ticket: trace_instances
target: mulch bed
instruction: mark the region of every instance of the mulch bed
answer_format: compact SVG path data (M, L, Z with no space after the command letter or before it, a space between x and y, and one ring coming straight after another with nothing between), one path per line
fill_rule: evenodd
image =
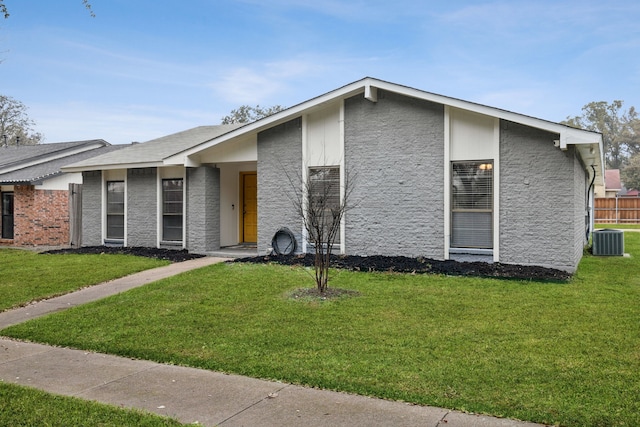
M89 246L91 247L71 248L59 249L43 252L41 253L50 254L63 254L67 253L80 254L121 254L139 256L164 260L168 260L172 262L181 262L193 259L204 257L205 255L194 254L190 253L186 250L179 250L139 247L121 247L99 246Z
M438 274L462 276L473 276L520 279L542 281L568 281L572 274L559 270L535 266L528 266L496 263L443 261L424 258L413 258L401 256L332 256L332 267L355 271L368 271L425 274ZM88 247L60 249L48 251L43 253L122 254L141 256L179 262L202 257L205 255L193 254L185 250L177 250L141 247L117 247L94 246ZM313 266L313 254L299 255L261 256L236 259L232 262L259 263L276 263L284 265L290 265Z
M536 266L528 266L496 263L444 261L422 258L413 258L401 256L332 256L332 267L356 271L368 271L425 274L438 274L462 276L474 276L531 280L542 281L568 281L572 275L564 271ZM298 255L262 256L238 259L234 262L259 263L276 263L284 265L292 265L313 266L314 254Z

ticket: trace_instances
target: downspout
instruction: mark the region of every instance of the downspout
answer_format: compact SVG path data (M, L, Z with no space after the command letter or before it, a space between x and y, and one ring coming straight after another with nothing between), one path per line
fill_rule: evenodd
M592 191L596 176L596 172L595 167L592 163L591 167L593 171L593 176L590 184L587 191L586 205L587 215L586 239L588 243L588 241L591 234L592 214L593 207L593 203L590 203L592 199Z

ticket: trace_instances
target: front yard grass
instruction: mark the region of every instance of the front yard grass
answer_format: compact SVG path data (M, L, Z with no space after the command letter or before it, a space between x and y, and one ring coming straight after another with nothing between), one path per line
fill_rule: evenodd
M313 300L295 301L287 296L300 286L312 286L312 280L302 268L273 265L220 264L200 269L80 307L5 329L0 335L175 364L179 364L330 389L543 423L573 426L640 426L640 293L640 233L625 233L625 248L631 258L585 256L576 275L568 284L428 275L340 272L329 285L359 291L361 296L324 301Z
M172 419L138 411L120 408L70 397L60 396L21 386L0 382L0 425L17 427L24 426L46 426L50 427L85 426L117 427L126 426L162 427L181 426L182 424Z
M169 262L126 255L83 255L61 254L39 254L28 250L12 249L0 249L0 311L25 304L35 300L43 299L70 292L86 286L92 285L144 270L168 264Z

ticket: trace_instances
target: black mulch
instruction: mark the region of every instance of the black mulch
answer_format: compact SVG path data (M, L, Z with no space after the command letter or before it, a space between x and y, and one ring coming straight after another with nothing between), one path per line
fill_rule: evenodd
M423 258L413 258L401 256L332 256L332 266L353 271L373 271L423 274L427 273L464 276L473 276L520 279L542 281L566 281L571 278L571 274L559 270L541 267L495 263L443 261ZM148 257L177 262L203 257L205 255L193 254L185 250L178 250L138 247L119 247L94 246L88 247L61 249L48 251L43 253L123 254ZM300 255L260 256L236 259L235 262L258 263L276 263L286 265L294 265L313 266L313 254Z
M194 254L190 253L186 250L179 250L139 247L120 247L98 246L93 246L89 247L73 248L60 249L43 252L49 254L63 254L67 253L80 254L122 254L147 257L164 260L168 260L172 262L181 262L193 259L204 257L205 255Z
M401 256L332 256L332 266L353 271L370 271L408 273L422 274L426 273L465 276L473 276L520 279L542 281L568 281L572 275L564 271L536 266L528 266L496 263L444 261L422 258L413 258ZM276 263L286 265L292 265L313 266L313 254L299 255L261 256L237 259L236 262L260 263Z

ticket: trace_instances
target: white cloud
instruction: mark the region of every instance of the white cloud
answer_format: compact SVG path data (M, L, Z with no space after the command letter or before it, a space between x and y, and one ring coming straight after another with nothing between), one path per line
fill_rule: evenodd
M234 101L239 104L258 104L262 102L267 98L282 89L282 83L272 76L269 76L259 72L258 70L244 67L240 67L224 73L216 82L211 85L215 92L227 101Z
M301 83L303 79L308 81L313 75L317 75L324 67L318 59L308 58L292 58L276 61L244 65L221 71L214 82L210 86L218 97L222 97L225 101L232 102L238 105L245 104L255 105L267 102L288 91L297 84Z
M142 142L193 127L205 124L212 124L214 120L210 112L184 109L172 110L143 105L111 106L103 106L75 102L70 103L51 105L34 105L30 111L30 115L36 122L36 129L45 135L45 142L60 142L90 139L103 139L112 144L129 143L133 141Z

